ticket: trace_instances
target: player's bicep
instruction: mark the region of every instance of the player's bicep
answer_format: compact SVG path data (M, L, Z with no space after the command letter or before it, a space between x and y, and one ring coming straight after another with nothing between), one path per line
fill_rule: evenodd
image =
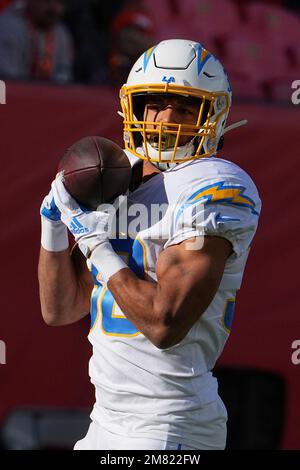
M168 248L160 255L156 268L158 280L166 305L168 318L167 321L172 327L171 335L174 334L174 339L181 340L197 320L206 310L215 296L222 278L226 262L232 251L232 246L230 242L224 238L212 236L204 237L202 248L198 250L193 250L189 249L191 243L196 243L193 239L187 240L178 245L175 245Z

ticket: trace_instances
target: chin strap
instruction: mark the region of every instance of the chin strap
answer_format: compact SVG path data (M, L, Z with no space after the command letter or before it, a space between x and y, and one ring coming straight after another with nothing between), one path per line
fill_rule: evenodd
M248 122L249 121L245 119L243 120L242 120L238 122L234 123L230 125L224 129L222 135L223 135L228 132L234 129L242 126L247 124Z

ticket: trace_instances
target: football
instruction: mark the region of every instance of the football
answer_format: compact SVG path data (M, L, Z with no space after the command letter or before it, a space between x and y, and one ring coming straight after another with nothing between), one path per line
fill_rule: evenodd
M59 162L58 169L59 172L64 171L64 184L69 193L81 204L89 209L95 210L100 204L112 202L118 196L125 193L129 186L131 178L131 165L125 153L118 145L106 138L93 136L83 138L72 145L65 153Z

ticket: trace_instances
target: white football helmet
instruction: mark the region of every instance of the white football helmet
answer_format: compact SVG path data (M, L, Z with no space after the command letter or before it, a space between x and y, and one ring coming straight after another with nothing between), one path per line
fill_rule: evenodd
M221 63L199 43L193 41L176 39L161 42L144 53L133 66L126 84L120 89L120 98L124 120L124 136L125 148L142 159L156 163L174 163L212 156L217 152L219 143L222 136L231 104L232 93L229 81ZM162 122L152 122L144 121L144 106L143 101L148 94L162 94L181 95L191 98L199 104L199 111L197 120L193 124ZM182 146L178 145L181 136L190 136L189 142Z

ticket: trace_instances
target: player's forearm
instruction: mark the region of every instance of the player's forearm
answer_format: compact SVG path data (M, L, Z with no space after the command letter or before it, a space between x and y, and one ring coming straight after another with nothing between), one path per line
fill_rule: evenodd
M69 250L65 250L60 252L50 252L41 247L38 270L38 274L42 315L46 323L55 326L73 323L79 320L88 313L80 287L70 255Z
M160 348L165 348L177 343L177 332L174 328L174 322L175 314L172 303L174 303L163 290L160 284L139 279L130 269L123 269L109 279L108 286L114 298L126 316L136 327L141 332L155 345Z

